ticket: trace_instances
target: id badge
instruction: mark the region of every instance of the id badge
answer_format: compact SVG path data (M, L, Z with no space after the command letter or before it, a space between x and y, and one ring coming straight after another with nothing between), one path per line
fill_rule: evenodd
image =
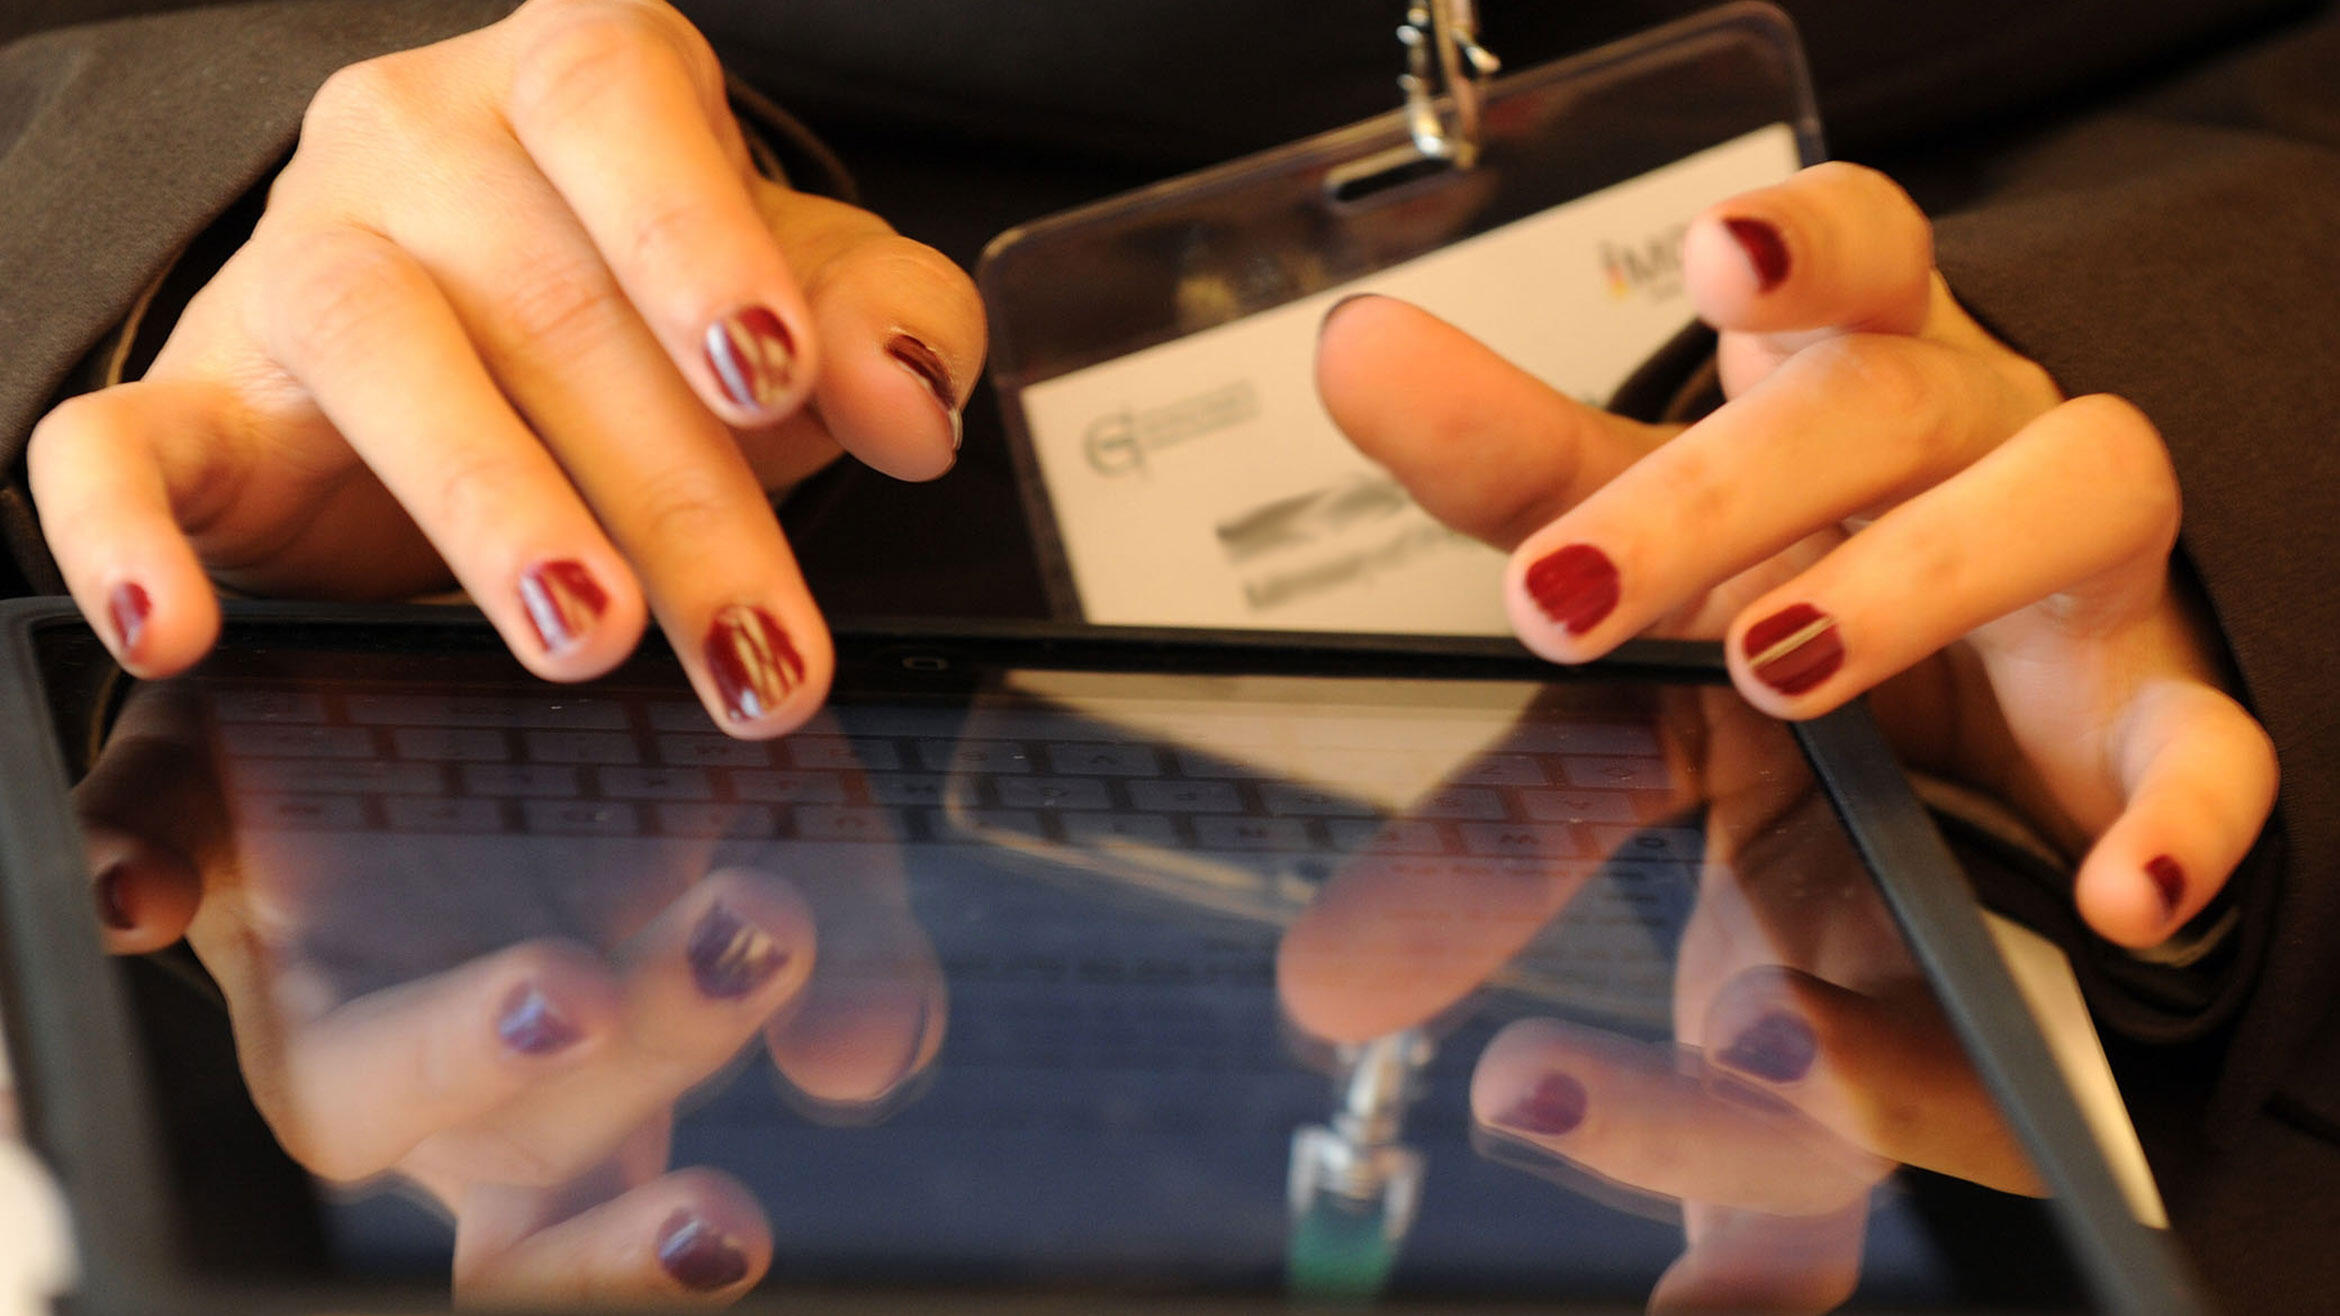
M1799 45L1785 15L1766 4L1737 4L1488 84L1474 95L1471 149L1440 158L1425 142L1422 105L1022 226L993 241L977 271L993 320L992 369L1057 618L1107 625L1458 635L1506 634L1500 554L1437 523L1339 433L1313 389L1313 352L1322 315L1343 297L1368 290L1411 301L1454 324L1560 391L1598 406L1693 319L1679 264L1685 224L1713 201L1779 181L1822 156L1817 117Z

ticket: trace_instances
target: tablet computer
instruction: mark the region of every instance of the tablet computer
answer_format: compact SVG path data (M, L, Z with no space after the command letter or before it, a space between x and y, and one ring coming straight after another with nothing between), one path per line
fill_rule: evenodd
M1267 1310L1318 1301L1428 1309L2194 1310L2193 1289L2163 1235L2137 1224L2012 984L1955 865L1859 707L1789 728L1738 701L1711 646L1640 644L1585 669L1555 670L1503 642L880 626L842 632L832 701L806 728L771 743L722 736L654 645L600 682L558 687L529 678L467 611L233 605L219 651L181 680L132 683L62 602L5 608L0 824L6 1007L27 1129L73 1205L87 1311L536 1308L735 1302L748 1310ZM142 863L135 902L192 913L186 942L148 957L105 956L83 831Z

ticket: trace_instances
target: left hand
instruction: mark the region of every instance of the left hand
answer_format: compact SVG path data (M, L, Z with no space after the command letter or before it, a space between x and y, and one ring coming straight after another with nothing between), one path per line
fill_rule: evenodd
M1686 281L1702 317L1718 328L1726 406L1690 427L1642 425L1571 401L1424 312L1384 297L1355 298L1328 317L1319 347L1318 387L1335 421L1439 519L1513 554L1504 590L1515 630L1532 650L1559 663L1587 662L1639 632L1723 639L1735 685L1759 709L1787 719L1814 717L1875 688L1879 713L1909 761L1999 795L2081 860L2075 894L2082 917L2106 939L2138 948L2161 942L2219 892L2271 811L2277 769L2268 737L2221 685L2218 642L2169 575L2180 510L2175 476L2156 430L2134 407L2106 395L2067 400L2041 368L1995 340L1958 306L1932 264L1931 229L1912 201L1879 173L1830 163L1717 205L1691 223L1684 246Z

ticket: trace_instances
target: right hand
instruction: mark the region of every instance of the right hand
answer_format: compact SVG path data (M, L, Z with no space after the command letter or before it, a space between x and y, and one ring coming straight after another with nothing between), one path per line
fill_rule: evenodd
M530 0L507 20L451 40L345 67L320 89L252 239L193 300L144 379L69 400L39 424L29 450L31 485L70 592L127 669L148 679L182 671L209 649L220 623L211 581L259 594L358 599L404 598L461 585L531 670L552 680L587 680L619 662L654 613L718 724L737 736L780 735L817 707L831 668L827 637L767 498L845 451L901 479L932 479L952 464L961 406L985 351L981 307L964 272L868 213L761 179L728 107L717 58L686 20L658 0Z

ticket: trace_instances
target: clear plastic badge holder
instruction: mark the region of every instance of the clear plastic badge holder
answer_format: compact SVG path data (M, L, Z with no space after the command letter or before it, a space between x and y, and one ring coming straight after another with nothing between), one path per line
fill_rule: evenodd
M1438 634L1505 634L1498 554L1437 524L1339 434L1315 394L1312 356L1323 313L1352 292L1385 292L1432 310L1570 396L1605 405L1623 381L1694 319L1679 275L1679 236L1699 209L1823 158L1816 113L1797 38L1785 15L1767 4L1739 3L1547 66L1488 81L1492 60L1469 33L1465 0L1429 0L1400 32L1414 67L1401 82L1413 103L1389 115L1023 226L994 240L977 274L993 313L993 371L1059 619L1121 625Z

